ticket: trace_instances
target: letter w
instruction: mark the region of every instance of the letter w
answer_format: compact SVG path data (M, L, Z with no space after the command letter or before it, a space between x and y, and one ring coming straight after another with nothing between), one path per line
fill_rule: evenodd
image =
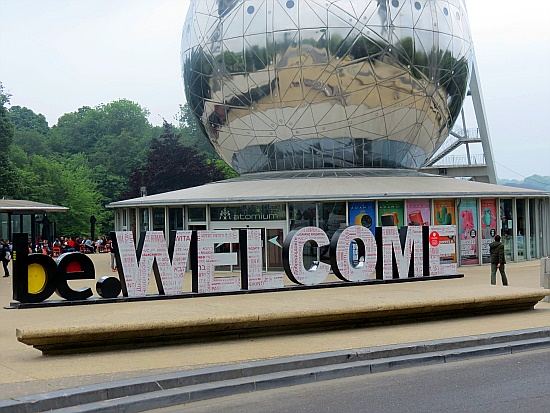
M140 240L136 251L132 233L124 231L115 231L117 244L119 272L124 295L130 297L144 297L147 292L151 270L154 274L159 294L166 295L177 295L182 293L185 271L186 270L192 231L174 231L170 249L172 253L170 254L162 231L149 231L141 233Z

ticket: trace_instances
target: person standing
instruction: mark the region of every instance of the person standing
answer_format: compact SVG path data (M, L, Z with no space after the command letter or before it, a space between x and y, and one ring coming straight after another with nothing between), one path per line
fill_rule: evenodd
M505 266L506 262L505 260L504 245L500 242L501 238L500 235L497 234L494 239L496 240L489 245L490 252L491 266L491 284L496 286L496 273L498 267L501 275L503 285L507 287L508 282L505 271Z
M114 246L116 244L114 244L111 239L109 242L110 246L110 253L111 257L110 266L112 270L112 272L117 272L118 270L116 262L116 252Z
M4 270L4 277L9 277L10 275L8 267L8 265L11 259L11 254L10 249L8 244L1 241L0 255L0 259L2 262Z

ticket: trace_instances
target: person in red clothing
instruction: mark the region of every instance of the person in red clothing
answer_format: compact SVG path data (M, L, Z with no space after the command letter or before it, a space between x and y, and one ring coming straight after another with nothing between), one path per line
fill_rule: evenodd
M76 237L74 241L74 250L77 252L81 251L80 250L80 238L78 237Z
M66 241L66 245L64 249L64 252L71 252L75 251L74 241L72 237Z

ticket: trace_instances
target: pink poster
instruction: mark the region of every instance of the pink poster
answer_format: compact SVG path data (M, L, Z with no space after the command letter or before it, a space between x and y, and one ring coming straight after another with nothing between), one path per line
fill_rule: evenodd
M478 218L477 201L474 199L462 199L459 208L459 225L460 259L462 265L471 265L479 263L478 250Z
M411 199L406 201L407 215L407 226L426 226L430 225L430 219L431 215L430 206L430 201L427 199Z
M497 208L496 199L481 199L481 224L482 246L482 263L489 263L490 261L489 244L492 242L497 230Z

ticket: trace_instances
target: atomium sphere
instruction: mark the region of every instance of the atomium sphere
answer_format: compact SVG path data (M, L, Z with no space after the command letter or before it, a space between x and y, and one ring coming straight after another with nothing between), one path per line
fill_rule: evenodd
M473 51L464 0L192 0L183 30L181 56L183 77L188 104L220 156L239 173L269 171L332 168L420 168L446 139L459 114L468 88Z

